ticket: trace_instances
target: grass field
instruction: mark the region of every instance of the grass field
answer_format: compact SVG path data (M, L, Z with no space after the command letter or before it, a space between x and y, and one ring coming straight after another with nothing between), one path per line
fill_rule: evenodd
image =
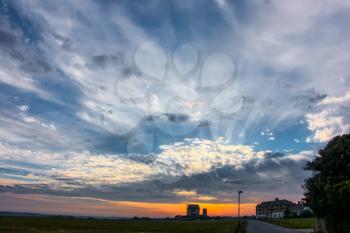
M149 233L153 232L162 233L231 233L234 227L237 227L237 223L230 221L176 221L154 220L150 221L132 220L94 220L72 219L63 219L40 217L0 217L0 232L3 233L84 233L115 233ZM243 223L243 228L238 232L244 233L245 223Z
M313 229L315 225L315 218L297 218L293 219L281 219L267 220L267 222L285 227L289 228L300 229Z

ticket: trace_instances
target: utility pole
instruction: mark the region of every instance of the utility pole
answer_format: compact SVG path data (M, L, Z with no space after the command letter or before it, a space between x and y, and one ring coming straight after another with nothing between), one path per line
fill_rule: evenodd
M243 194L243 191L239 190L238 193L238 227L240 227L240 196L242 192Z

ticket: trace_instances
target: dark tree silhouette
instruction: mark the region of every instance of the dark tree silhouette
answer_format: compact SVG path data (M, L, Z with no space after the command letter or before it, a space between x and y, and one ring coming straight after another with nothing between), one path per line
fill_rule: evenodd
M350 232L350 134L347 134L335 137L329 142L325 148L319 151L319 156L312 161L307 163L305 169L313 172L313 176L305 181L304 187L305 191L304 195L304 199L306 203L313 211L318 220L317 223L317 230L322 232L335 233L341 233Z

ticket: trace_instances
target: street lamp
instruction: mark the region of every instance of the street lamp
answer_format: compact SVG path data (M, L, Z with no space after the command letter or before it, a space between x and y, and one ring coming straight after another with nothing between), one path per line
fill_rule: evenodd
M238 227L240 227L240 196L242 192L243 194L243 191L239 190L238 193Z

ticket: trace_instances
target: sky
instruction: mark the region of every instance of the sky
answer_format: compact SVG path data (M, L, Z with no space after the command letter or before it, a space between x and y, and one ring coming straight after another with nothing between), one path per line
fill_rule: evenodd
M302 183L310 174L302 169L333 136L350 132L350 30L350 2L339 0L281 0L127 1L72 1L0 0L0 211L15 211L105 216L172 216L185 213L185 203L200 203L202 207L208 207L208 215L236 215L237 191L242 190L242 214L254 214L256 203L277 198L299 201L303 194Z

